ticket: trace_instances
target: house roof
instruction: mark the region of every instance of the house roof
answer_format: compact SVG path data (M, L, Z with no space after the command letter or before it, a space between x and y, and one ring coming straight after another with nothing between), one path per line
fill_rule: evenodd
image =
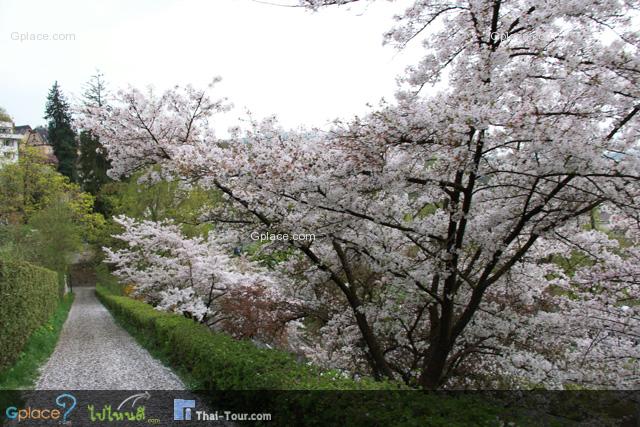
M29 125L22 125L20 126L16 126L14 127L14 131L19 134L24 134L32 130L31 126Z

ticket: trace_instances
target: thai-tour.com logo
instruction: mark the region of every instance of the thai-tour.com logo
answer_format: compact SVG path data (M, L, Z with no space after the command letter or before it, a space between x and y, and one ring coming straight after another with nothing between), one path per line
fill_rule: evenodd
M64 393L56 397L54 404L56 406L44 407L34 407L28 406L23 408L19 408L15 406L6 407L5 414L6 418L10 420L16 420L19 422L28 422L33 421L40 422L44 421L47 422L66 423L69 416L75 408L77 404L77 399L72 394Z
M181 421L190 421L192 414L192 410L195 409L195 400L179 399L174 399L174 420Z
M196 401L191 399L174 399L174 420L177 421L271 421L271 413L238 413L230 411L220 411L208 412L204 410L196 410Z

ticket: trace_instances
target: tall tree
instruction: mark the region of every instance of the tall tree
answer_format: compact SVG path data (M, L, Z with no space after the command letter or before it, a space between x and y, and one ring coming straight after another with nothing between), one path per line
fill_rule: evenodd
M48 95L44 118L48 120L48 135L58 161L58 171L75 182L77 177L76 169L77 153L78 147L76 139L76 135L71 124L71 117L70 106L63 94L57 81L53 85Z
M575 384L609 388L636 387L640 376L640 314L640 157L635 155L640 137L640 46L631 19L640 2L536 2L479 0L463 3L417 0L386 36L400 47L424 36L425 57L405 73L398 103L337 127L333 132L285 132L270 120L224 140L215 138L209 118L223 107L192 87L168 91L160 97L134 90L122 93L112 109L102 111L92 122L113 162L113 175L128 175L150 164L160 164L165 175L186 178L221 190L229 204L222 204L207 217L217 221L216 230L247 236L255 229L275 234L313 233L320 238L313 241L292 240L269 243L274 251L287 244L300 255L276 267L300 276L305 298L323 310L324 320L316 353L332 364L351 364L356 372L366 364L375 376L400 378L427 389L475 387L565 387ZM610 234L588 228L591 212L596 206L610 213L610 232L624 234L629 243L622 244ZM552 260L577 254L583 263L566 266ZM448 88L425 97L422 90L445 80ZM312 7L350 2L346 0L304 1ZM603 44L605 33L616 40Z
M80 134L80 140L78 170L78 178L84 191L97 195L102 185L109 181L107 174L109 167L109 163L107 159L105 150L100 143L98 136L89 131L82 130ZM105 99L108 93L103 74L99 70L87 82L83 96L82 106L84 110L103 107L105 103Z

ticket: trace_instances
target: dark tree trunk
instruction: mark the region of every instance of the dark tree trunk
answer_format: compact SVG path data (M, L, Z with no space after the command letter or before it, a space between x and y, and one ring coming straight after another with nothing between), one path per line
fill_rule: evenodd
M423 363L423 369L418 381L421 388L429 390L434 390L440 387L444 380L443 375L445 371L446 363L450 349L450 345L443 343L436 343L431 346Z
M389 378L393 378L393 373L390 368L379 345L378 341L373 332L365 316L357 310L357 307L352 306L353 312L368 349L373 365L374 375L376 379Z

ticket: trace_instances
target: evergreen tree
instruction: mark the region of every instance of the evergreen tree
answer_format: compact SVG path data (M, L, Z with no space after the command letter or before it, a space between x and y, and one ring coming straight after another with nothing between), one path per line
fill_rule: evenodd
M84 191L97 195L103 184L110 181L107 175L107 171L109 168L109 163L106 157L106 153L99 141L98 137L89 131L82 131L80 134L80 148L78 168L79 180ZM90 78L83 95L83 105L84 109L103 107L107 93L103 74L98 71L95 75Z
M71 118L70 107L63 94L56 80L48 95L44 119L48 119L48 135L58 161L58 171L75 182L77 177L76 171L77 151L77 146L76 135L71 125Z

